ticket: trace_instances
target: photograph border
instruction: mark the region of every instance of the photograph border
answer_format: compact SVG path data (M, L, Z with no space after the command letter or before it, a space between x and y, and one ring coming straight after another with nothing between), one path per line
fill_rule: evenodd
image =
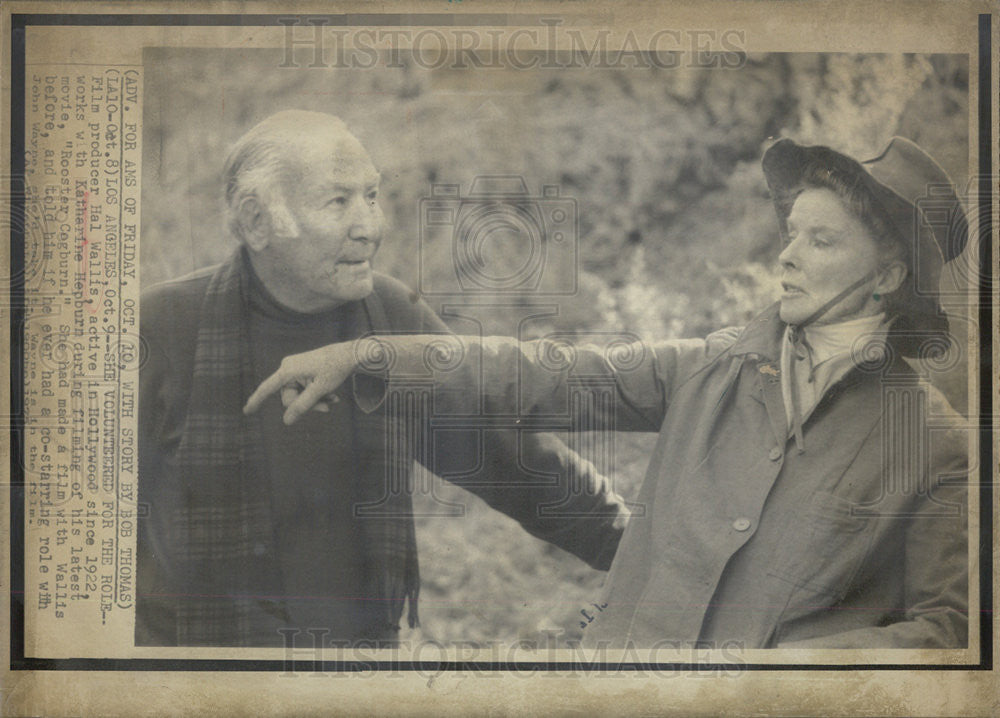
M23 449L25 423L24 390L24 345L25 294L23 283L24 258L23 193L11 192L10 298L10 494L10 671L318 671L334 672L425 671L565 671L583 668L594 671L727 670L730 664L686 663L595 663L528 661L492 662L454 661L351 660L347 661L234 659L88 658L51 659L25 656L24 564L25 488ZM993 343L994 339L992 210L993 204L993 127L994 121L992 15L978 14L978 46L974 54L978 67L977 109L978 205L968 210L978 216L980 241L978 301L979 365L978 465L992 474L979 482L979 662L955 664L740 664L740 671L971 671L993 670L994 632L993 602L994 416ZM504 24L508 15L502 13L466 14L429 13L273 14L30 14L10 14L10 174L15 182L24 176L26 61L26 32L31 26L278 26L292 19L335 26L470 26Z

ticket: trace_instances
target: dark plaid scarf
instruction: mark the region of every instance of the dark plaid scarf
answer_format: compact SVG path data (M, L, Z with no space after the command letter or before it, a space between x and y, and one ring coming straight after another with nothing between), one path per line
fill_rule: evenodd
M241 409L255 386L249 338L248 259L239 251L212 276L201 307L188 412L176 456L175 477L183 495L170 520L172 566L187 595L180 603L177 625L180 645L252 645L255 625L263 613L282 618L280 568L275 558L274 531L295 529L273 526L269 502L271 482L262 450L262 427L256 415L245 416ZM410 491L411 456L388 456L384 439L388 426L384 405L371 412L354 409L355 427L345 436L329 438L335 442L353 434L358 465L356 517L360 526L366 565L366 599L377 602L375 625L359 627L359 638L392 637L409 598L408 625L417 626L418 567ZM380 300L373 294L363 302L362 326L351 327L351 336L391 329ZM262 575L261 568L275 579L271 586L251 585L250 575Z

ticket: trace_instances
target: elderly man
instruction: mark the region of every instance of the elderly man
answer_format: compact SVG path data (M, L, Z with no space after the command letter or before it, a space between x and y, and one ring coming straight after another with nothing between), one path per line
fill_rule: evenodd
M583 631L593 646L654 646L661 642L737 643L745 647L904 648L959 648L968 642L967 442L946 402L903 361L947 340L947 322L934 291L943 263L961 252L968 232L961 206L942 169L914 143L896 137L880 156L863 164L823 146L805 147L784 139L768 149L762 162L786 243L780 255L784 290L780 301L743 328L694 339L633 346L619 354L572 347L573 362L552 360L567 352L546 339L522 344L509 338L465 339L465 367L431 377L446 390L473 384L485 374L484 400L496 410L509 409L511 396L535 413L559 407L572 377L603 377L617 388L616 427L660 434L639 498L646 514L631 519L611 568L602 602ZM253 394L245 410L255 412L269 395L285 387L286 421L292 422L354 371L374 371L357 362L356 346L335 345L291 358ZM394 372L420 371L428 342L418 337L380 338L397 355ZM917 212L929 186L951 213L952 235L935 235ZM519 364L520 393L506 383L503 368Z
M372 261L381 241L384 223L378 200L379 174L363 147L339 119L325 114L295 111L276 114L244 134L231 151L223 174L229 227L240 245L228 262L147 290L141 302L142 334L150 350L140 375L140 500L151 508L139 536L136 643L140 645L282 645L284 636L311 629L329 640L393 640L407 600L409 625L416 624L419 580L410 492L389 484L398 479L405 487L414 458L438 472L465 473L474 492L521 523L525 529L606 570L624 524L625 508L589 465L548 434L451 431L422 456L417 440L402 457L386 451L386 435L408 417L388 416L384 404L331 400L293 427L282 424L280 406L268 406L257 416L243 416L242 407L253 388L278 367L283 356L372 333L441 332L446 326L402 284L372 271ZM566 509L592 518L571 521L541 514L537 506L567 499ZM582 491L570 494L569 477L582 478ZM541 485L536 472L561 478ZM524 480L523 491L502 488Z

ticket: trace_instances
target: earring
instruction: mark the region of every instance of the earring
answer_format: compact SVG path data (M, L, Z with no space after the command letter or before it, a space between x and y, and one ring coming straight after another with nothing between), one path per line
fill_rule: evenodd
M881 298L880 294L876 293L873 294L873 298L875 301L879 301L882 299Z

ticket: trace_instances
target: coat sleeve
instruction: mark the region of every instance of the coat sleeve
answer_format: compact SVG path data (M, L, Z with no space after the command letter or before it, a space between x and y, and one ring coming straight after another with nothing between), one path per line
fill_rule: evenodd
M171 553L174 548L169 529L172 507L182 506L183 489L173 477L171 457L180 438L179 428L186 413L200 308L205 289L216 267L209 267L183 278L144 289L140 302L140 334L143 347L143 360L139 369L138 427L139 454L138 459L137 584L135 635L136 645L177 645L177 596L189 590L184 580L174 574Z
M171 594L174 589L166 578L165 553L161 548L164 538L156 507L161 505L160 495L172 487L164 485L167 479L163 471L167 458L162 450L163 424L166 408L170 370L168 323L162 321L169 313L169 304L162 292L145 293L141 301L141 322L140 333L145 349L144 360L139 373L138 431L139 452L138 493L140 519L137 523L137 589L135 639L137 645L176 645L176 613Z
M467 414L473 411L486 416L577 417L583 407L588 417L615 431L658 432L676 388L720 356L735 340L740 330L733 328L717 332L704 339L683 339L654 343L610 339L601 344L545 339L524 342L503 336L475 337L446 334L363 338L358 356L374 356L379 358L370 367L361 362L359 374L419 379L433 382L435 409L445 414ZM587 404L587 397L608 387L612 391L595 404ZM383 358L391 355L391 368L387 369Z

